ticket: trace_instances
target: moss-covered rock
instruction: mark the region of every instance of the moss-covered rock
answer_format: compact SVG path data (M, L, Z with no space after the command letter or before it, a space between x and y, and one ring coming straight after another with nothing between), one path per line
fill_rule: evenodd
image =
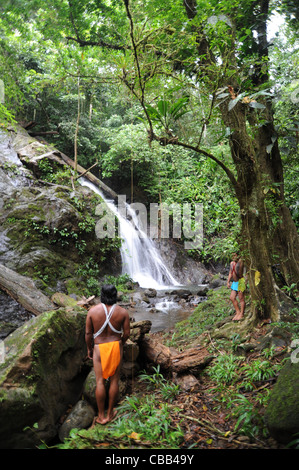
M298 398L299 390L299 363L294 363L290 359L281 371L277 382L272 391L265 414L265 419L271 436L278 441L286 444L291 442L299 432L299 402Z
M121 261L119 252L120 242L119 237L98 239L95 232L95 227L98 217L95 216L95 209L102 199L90 189L75 182L74 187L71 183L71 173L66 174L62 185L60 180L61 174L68 168L54 149L31 138L19 125L16 132L0 133L2 147L5 151L5 159L2 165L3 152L1 153L0 174L0 260L5 266L31 278L40 280L40 289L49 294L61 289L66 279L83 278L77 274L78 269L83 266L91 259L97 266L100 276L120 272ZM13 156L15 161L14 165L20 174L17 180L13 179L11 170L12 164L10 160ZM85 288L86 278L81 280L81 295ZM45 159L35 158L41 155L46 155Z
M66 308L44 313L30 320L7 337L3 343L0 367L0 420L1 424L0 437L0 448L16 448L33 447L42 440L47 441L55 436L57 432L57 422L70 404L76 403L80 395L85 377L81 373L86 351L84 333L85 329L86 311L78 307L74 309ZM29 428L24 431L24 426Z

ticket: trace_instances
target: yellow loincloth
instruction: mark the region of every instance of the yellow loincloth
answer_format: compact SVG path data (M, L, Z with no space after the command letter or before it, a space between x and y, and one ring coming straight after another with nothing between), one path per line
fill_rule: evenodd
M120 350L119 341L112 341L114 342L100 343L99 348L101 360L102 372L103 378L106 379L113 376L120 362Z

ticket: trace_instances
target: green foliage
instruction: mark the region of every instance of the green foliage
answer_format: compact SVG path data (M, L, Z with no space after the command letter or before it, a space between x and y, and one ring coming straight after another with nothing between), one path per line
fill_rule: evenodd
M150 105L146 105L146 109L152 121L160 123L164 129L168 130L173 122L177 121L184 115L188 112L187 106L189 101L189 96L184 97L180 98L174 103L166 100L161 100L157 102L156 108Z
M229 410L231 409L230 416L236 419L234 430L249 437L258 437L261 433L267 436L267 430L264 422L262 410L267 404L269 396L268 389L250 399L245 395L249 391L256 390L257 386L278 375L282 367L283 363L274 363L269 360L258 358L253 360L248 363L244 362L244 357L235 355L231 353L225 353L218 356L216 360L208 367L207 374L216 384L216 389L220 395L219 401Z
M152 388L155 390L159 390L161 394L163 399L169 401L173 401L179 393L181 388L177 385L171 382L167 382L163 375L160 371L160 367L158 364L157 368L153 367L154 372L149 374L145 372L139 375L139 380L143 381L148 383L150 388Z
M236 394L234 398L228 403L228 408L233 407L232 417L236 418L236 422L234 427L234 431L238 431L239 433L247 436L251 438L258 437L261 433L262 428L262 434L267 435L264 420L259 408L256 403L252 402L242 394ZM264 399L262 404L266 407L268 395L265 395Z
M210 329L230 314L230 306L228 300L228 291L227 287L222 287L216 290L212 290L208 292L206 301L199 304L187 319L177 323L175 329L175 331L172 336L168 341L169 346L178 347L185 347L190 344L190 341L194 341L204 332Z
M223 388L228 384L234 384L239 378L239 363L242 358L235 356L232 354L227 354L223 355L219 355L213 366L210 367L208 371L208 375Z
M69 438L65 439L64 443L54 447L61 449L108 448L121 448L126 449L150 447L153 448L179 448L179 445L183 438L183 432L179 424L173 425L171 418L171 410L167 402L162 403L158 401L156 395L147 395L143 397L135 396L127 396L118 408L119 419L111 423L107 427L103 426L96 426L88 430L81 430L73 429Z
M268 57L262 49L260 29L265 19L258 3L248 0L230 2L213 0L197 2L196 13L187 2L132 1L129 5L134 24L135 50L131 43L130 27L123 2L107 1L40 2L36 0L27 1L25 9L19 0L2 4L0 56L0 70L5 79L7 99L4 111L8 120L16 114L24 120L37 122L36 131L52 131L59 132L48 139L69 156L73 157L76 125L79 110L78 163L87 167L98 161L99 177L109 178L113 186L128 188L134 186L134 196L149 202L204 203L204 247L200 254L197 249L189 254L204 261L227 261L230 253L239 246L240 214L235 193L217 164L186 148L173 146L165 148L152 140L148 146L146 130L140 125L140 119L147 124L144 113L145 108L156 131L194 147L200 147L216 156L228 169L234 170L229 144L233 129L225 128L220 117L221 106L228 105L232 114L243 98L252 99L246 108L246 113L263 110L267 99L272 99L267 90L274 90L278 138L284 155L286 199L295 221L299 225L298 192L295 175L298 170L296 161L298 113L290 98L297 79L297 35L288 31L288 43L276 37ZM265 203L274 225L278 227L277 208L269 191ZM237 99L229 100L226 85L220 94L222 84L234 83L238 91ZM291 24L291 12L297 11L290 0L280 6ZM248 120L247 130L254 147L257 130ZM266 125L259 114L255 112L256 126ZM263 74L269 63L273 84ZM204 38L211 48L207 51L200 40ZM54 176L44 168L46 176L50 182ZM83 253L85 249L83 242L79 249ZM10 28L15 22L19 28Z
M109 275L105 275L103 281L103 285L104 283L108 284L112 284L115 285L118 291L127 292L127 291L132 290L132 285L133 281L127 273L125 273L118 276Z

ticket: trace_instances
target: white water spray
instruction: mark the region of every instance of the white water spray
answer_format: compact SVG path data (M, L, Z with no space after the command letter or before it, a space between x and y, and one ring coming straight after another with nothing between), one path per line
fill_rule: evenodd
M131 220L124 217L113 202L114 201L107 200L98 187L84 178L80 178L82 185L88 187L96 193L100 195L108 206L116 216L119 222L119 235L122 240L121 253L123 273L127 273L133 280L139 283L140 287L161 289L168 286L178 286L179 284L165 265L154 243L141 228L139 219L135 212L126 203L126 211Z

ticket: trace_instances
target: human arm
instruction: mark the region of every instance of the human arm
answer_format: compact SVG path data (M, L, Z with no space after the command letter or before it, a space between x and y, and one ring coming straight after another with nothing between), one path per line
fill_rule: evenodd
M123 330L122 337L121 336L122 344L124 344L126 342L130 335L130 321L128 312L126 310L125 314L123 326L122 325Z
M230 286L230 282L232 275L232 267L230 263L229 276L228 274L227 284L228 289Z
M93 357L93 329L92 320L89 312L88 312L86 320L85 333L85 340L87 347L87 354L89 359L92 359Z

